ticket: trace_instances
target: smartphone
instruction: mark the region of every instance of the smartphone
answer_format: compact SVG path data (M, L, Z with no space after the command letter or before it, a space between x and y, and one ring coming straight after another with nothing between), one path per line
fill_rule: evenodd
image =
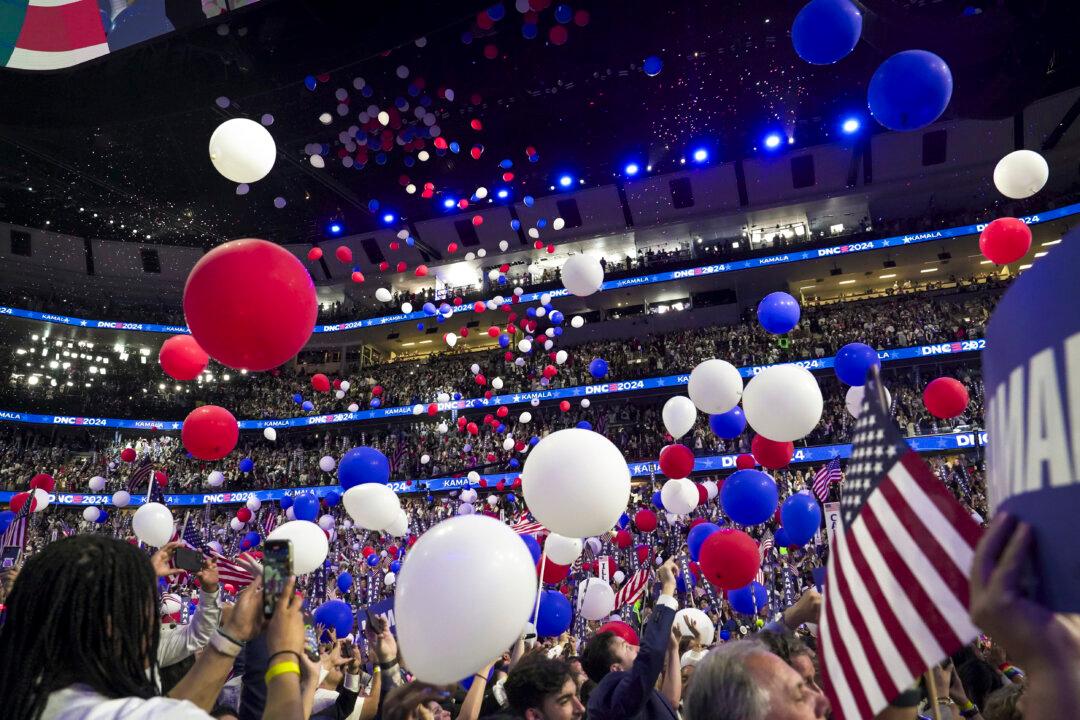
M195 573L201 571L203 566L204 560L202 553L187 547L180 546L175 549L173 558L175 566L191 573Z
M320 654L318 640L315 631L315 622L312 614L308 611L304 609L303 614L305 633L305 640L304 649L305 653L311 661L316 662L320 661Z
M271 617L276 607L276 603L292 573L292 556L291 541L287 540L267 540L263 542L263 612L265 617Z
M21 553L21 548L16 546L5 546L0 554L0 569L9 569L17 566Z
M380 634L385 629L384 620L380 617L372 612L370 607L365 609L366 617L367 621L366 628L370 628L371 632L376 635Z

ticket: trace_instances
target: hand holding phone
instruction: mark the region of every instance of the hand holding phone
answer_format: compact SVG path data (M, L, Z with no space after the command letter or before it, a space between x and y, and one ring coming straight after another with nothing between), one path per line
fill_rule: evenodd
M175 549L173 557L173 562L175 566L190 573L196 573L202 570L204 561L202 553L187 547L182 546Z
M277 601L292 574L292 555L291 540L268 540L264 541L263 574L263 612L265 617L271 617L274 613Z

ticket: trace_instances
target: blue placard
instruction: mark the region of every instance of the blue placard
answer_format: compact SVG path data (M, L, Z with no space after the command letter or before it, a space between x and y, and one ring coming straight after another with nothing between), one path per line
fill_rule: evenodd
M392 596L365 608L359 608L356 613L358 625L358 632L361 637L366 632L367 618L367 610L373 615L381 617L387 622L388 627L396 637L397 633L396 619L394 609L394 597Z
M1029 591L1039 602L1057 612L1080 612L1080 556L1068 538L1075 537L1077 518L1080 513L1080 313L1077 309L1080 293L1076 269L1080 268L1080 228L1068 233L1046 259L1036 260L1032 268L1018 278L999 301L986 331L996 348L984 357L987 429L996 440L988 445L987 466L990 509L1009 513L1034 526L1037 557Z

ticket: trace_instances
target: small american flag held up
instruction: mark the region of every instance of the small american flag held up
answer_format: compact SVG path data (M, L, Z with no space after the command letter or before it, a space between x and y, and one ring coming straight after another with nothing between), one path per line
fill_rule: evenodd
M831 485L840 481L842 476L839 460L834 458L816 472L813 479L812 488L814 495L823 503L828 500Z
M527 512L523 512L511 526L512 531L520 535L527 535L545 531L545 529L543 525L531 519Z
M626 605L635 602L640 595L644 592L648 585L652 574L650 567L644 566L629 577L622 587L616 592L614 610L617 610Z
M239 589L247 586L254 580L253 576L242 566L236 562L214 552L214 557L218 569L220 582L224 584L231 584L235 586ZM247 559L256 560L246 552L239 555L237 559Z
M824 688L836 720L864 719L874 717L924 672L979 634L969 619L969 571L981 529L905 441L886 414L876 367L868 377L863 409L855 426L841 515L828 565L820 624L819 653Z
M32 493L17 513L15 517L4 533L0 542L0 547L17 547L21 549L25 546L26 532L31 507L35 501Z

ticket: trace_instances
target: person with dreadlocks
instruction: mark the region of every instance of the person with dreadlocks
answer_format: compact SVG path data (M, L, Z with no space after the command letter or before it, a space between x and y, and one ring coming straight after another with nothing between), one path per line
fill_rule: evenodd
M51 543L25 563L7 599L7 614L0 632L0 715L15 720L145 720L153 717L174 720L206 720L243 644L260 633L263 625L261 581L258 577L239 597L232 613L199 656L191 670L163 698L159 693L158 647L160 639L154 567L144 552L129 543L99 535L76 535ZM305 649L301 597L294 593L295 579L289 580L264 631L272 662L267 673L267 700L263 717L275 720L302 720L300 653Z

